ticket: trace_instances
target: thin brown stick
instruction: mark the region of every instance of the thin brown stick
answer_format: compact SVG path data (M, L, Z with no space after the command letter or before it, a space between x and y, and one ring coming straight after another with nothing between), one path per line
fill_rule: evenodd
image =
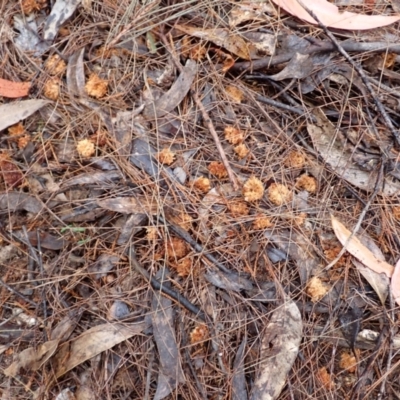
M235 191L239 189L239 185L237 180L231 168L228 160L222 146L212 121L207 112L195 90L191 89L190 92L194 100L202 115L205 124L212 136L223 163L227 171L230 180L232 184ZM164 34L160 34L160 37L164 44L167 50L170 54L176 66L181 73L183 68L173 50L173 46L171 46Z

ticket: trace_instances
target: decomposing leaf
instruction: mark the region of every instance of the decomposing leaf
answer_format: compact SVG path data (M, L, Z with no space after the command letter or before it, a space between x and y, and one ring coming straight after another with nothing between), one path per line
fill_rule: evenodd
M31 85L29 82L15 82L0 78L0 96L3 96L9 98L15 98L27 96L29 92Z
M203 29L201 28L176 24L174 27L189 35L212 42L216 45L224 48L233 54L245 60L249 60L257 58L257 51L251 43L245 41L241 36L233 34L230 30L222 28L208 29Z
M81 2L81 0L57 0L53 6L50 14L47 19L44 29L43 36L45 41L53 42L58 33L59 29L63 23L67 21L72 15L78 6Z
M377 174L377 170L369 171L362 170L352 162L352 153L344 149L337 139L334 125L329 121L322 111L318 109L314 109L313 115L318 119L318 125L308 124L307 129L310 135L314 145L327 164L333 169L338 176L355 186L363 190L369 191L373 190L376 182ZM391 180L386 176L382 194L392 196L400 192L400 182Z
M50 338L52 340L58 339L59 341L63 341L67 340L75 328L81 317L84 309L75 309L70 311L69 311L67 315L58 323L56 327L52 330Z
M297 306L294 302L287 298L284 304L276 309L273 313L270 321L265 329L261 345L259 371L251 393L250 400L272 400L277 398L285 384L287 376L297 356L302 336L302 321L300 312Z
M0 105L0 131L10 126L15 124L24 119L28 117L38 110L50 102L46 100L42 100L35 99L31 100L27 100Z
M273 80L278 81L288 79L302 79L310 75L313 71L315 67L312 57L310 55L306 54L295 53L295 54L283 70L276 74L268 77Z
M275 229L265 229L264 236L277 246L279 251L275 254L281 259L284 259L287 254L293 259L297 266L301 282L306 285L311 276L318 270L320 262L318 257L313 250L310 242L304 235L286 230L278 233Z
M19 168L15 163L11 161L10 157L6 154L0 154L0 176L7 186L9 188L14 188L18 187L22 185L24 181L24 176L22 172Z
M400 19L400 16L363 15L341 10L333 4L325 0L308 0L304 2L310 10L312 10L320 21L326 26L339 29L350 30L364 30L376 28L394 23ZM273 0L273 2L284 10L300 19L313 24L317 23L305 9L301 5L297 0Z
M354 349L358 333L359 333L361 325L362 310L355 306L354 306L350 310L343 314L339 316L339 319L344 337L350 345L350 347Z
M57 348L59 342L58 338L44 343L36 347L27 348L17 355L16 359L8 368L4 370L4 375L13 377L17 375L22 368L27 371L36 371L53 355Z
M265 2L258 2L251 1L247 2L241 2L240 4L233 6L229 14L229 25L231 28L235 27L244 22L249 21L268 21L268 17L266 17L265 13L276 16L276 11L273 6L269 3Z
M110 183L121 178L121 173L118 171L105 171L107 172L102 172L84 173L76 176L62 183L62 188L66 188L77 185L98 184L105 184Z
M143 114L147 117L160 117L164 116L176 108L182 101L189 91L197 72L197 65L196 61L188 59L181 73L178 78L171 87L168 92L161 96L161 97L145 107Z
M391 290L394 300L395 298L396 303L400 305L400 259L396 264L392 277L391 282Z
M159 292L155 292L153 296L152 307L152 320L154 337L157 347L161 366L158 378L156 394L155 392L154 399L161 400L170 394L176 387L180 383L184 383L185 379L183 371L180 364L180 359L174 329L174 321L172 304L171 300L162 296ZM164 285L169 285L165 281Z
M35 16L36 15L32 14L25 17L21 15L14 15L14 26L15 30L19 32L15 39L15 45L23 51L32 52L35 57L39 57L48 50L49 44L42 40L38 31L38 27Z
M389 277L391 277L394 269L393 266L382 260L379 260L367 247L362 244L358 238L354 236L349 240L352 232L347 229L343 224L332 215L331 220L333 229L338 239L343 246L346 246L346 250L355 257L366 266L374 271L378 273L385 273Z
M12 211L23 210L37 214L41 212L45 207L41 201L36 198L25 193L19 192L7 192L9 193L0 194L0 210L5 210Z
M222 289L238 292L245 289L248 290L252 290L253 288L251 281L233 272L229 274L223 272L218 270L210 269L205 273L204 278L213 285Z
M75 367L106 350L110 349L119 343L141 332L145 327L145 323L138 323L129 325L113 324L105 324L99 325L87 330L78 337L71 341L61 345L55 357L54 367L55 375L58 378Z
M31 245L36 246L40 245L41 248L53 250L59 250L64 248L70 243L69 241L57 236L49 234L48 232L44 232L35 230L28 232L28 238ZM20 237L24 240L27 239L24 234Z
M88 272L92 275L93 274L95 279L101 279L101 278L106 276L115 266L120 260L120 257L113 255L104 253L99 256L93 265L92 265L88 268Z

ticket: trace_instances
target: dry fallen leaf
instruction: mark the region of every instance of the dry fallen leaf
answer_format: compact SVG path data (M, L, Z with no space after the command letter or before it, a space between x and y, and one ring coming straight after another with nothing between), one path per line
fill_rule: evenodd
M400 258L399 260L396 264L392 277L391 282L391 288L392 294L396 302L396 303L400 305Z
M326 163L329 164L336 174L358 188L367 191L372 191L374 187L377 177L378 170L367 171L362 169L353 162L353 155L351 151L344 149L343 144L338 140L335 126L320 109L316 108L313 113L317 120L317 124L308 124L307 129L314 145ZM400 186L399 181L390 179L387 177L384 178L385 183L382 190L382 194L389 196L397 195L400 191Z
M342 11L335 5L325 0L304 0L304 4L311 10L312 10L321 22L328 27L347 30L363 30L372 29L391 24L399 20L400 16L398 15L394 16L368 15L358 14L346 11ZM273 0L274 3L289 13L299 18L300 19L313 24L318 24L310 15L301 5L297 0Z
M335 233L338 239L344 247L346 244L346 250L355 257L366 266L376 272L381 273L385 273L389 277L391 277L394 269L392 265L389 264L384 261L377 259L375 255L365 246L362 244L358 238L354 236L348 242L348 240L352 233L338 220L333 216L331 216L332 226Z
M31 85L29 82L15 82L3 79L0 78L0 96L3 96L9 98L14 98L23 97L28 95Z
M179 25L177 23L174 27L187 34L202 39L207 40L215 44L224 48L233 54L245 60L249 60L257 58L257 49L251 43L244 40L241 36L233 34L230 30L222 28L210 29L204 29L196 27Z
M27 348L17 355L16 359L9 367L4 370L4 375L13 377L17 375L22 368L27 371L36 371L53 355L57 348L59 342L58 338L44 343L36 347Z
M289 299L286 299L285 304L277 308L272 315L271 319L265 330L261 345L259 372L254 384L250 400L272 400L278 397L285 384L289 372L297 356L302 336L302 320L300 312L296 304Z
M23 101L4 104L0 106L0 131L12 125L13 125L26 118L41 108L50 102L46 100L38 100L34 99L32 100L27 100Z
M75 367L106 350L110 349L119 343L141 332L144 328L144 323L133 324L128 326L119 324L106 324L96 326L84 332L78 337L71 341L61 345L55 357L54 370L57 378L63 375Z

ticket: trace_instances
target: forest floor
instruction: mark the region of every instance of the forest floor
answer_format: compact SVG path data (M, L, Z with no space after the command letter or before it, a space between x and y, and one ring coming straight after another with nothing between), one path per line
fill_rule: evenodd
M0 2L0 377L0 399L234 399L400 399L400 337L398 333L400 286L395 267L400 255L400 90L400 24L383 22L400 11L397 2L370 1L336 2L340 9L327 13L341 22L307 22L308 14L298 19L295 11L280 9L280 1L170 0L141 1L129 0L13 0ZM363 14L365 18L350 17L346 12ZM309 7L325 1L307 1Z

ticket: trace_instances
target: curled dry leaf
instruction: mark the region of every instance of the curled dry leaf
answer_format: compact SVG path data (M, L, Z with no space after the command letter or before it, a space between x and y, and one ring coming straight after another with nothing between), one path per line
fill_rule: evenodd
M57 348L59 342L58 338L44 343L36 347L31 347L24 350L17 355L16 359L9 367L4 370L4 375L12 377L16 376L22 368L27 371L36 371L53 355Z
M338 239L344 247L346 245L346 250L355 257L366 266L376 272L381 273L385 273L389 277L391 277L394 269L393 266L382 260L377 259L375 255L365 246L362 244L358 238L354 236L348 241L352 233L338 220L332 215L331 217L332 225L334 231Z
M314 12L318 19L326 26L339 29L350 30L365 30L385 26L394 23L400 19L399 15L394 16L368 15L358 14L346 11L342 11L335 5L325 0L308 0L304 2L310 10ZM300 19L313 24L318 24L305 9L301 5L297 0L273 0L273 2L284 10Z
M170 394L178 384L185 382L185 377L180 362L180 357L174 329L174 314L171 300L162 296L159 292L155 292L153 297L152 304L152 320L154 339L156 343L160 362L159 372L156 392L153 398L155 400L161 400ZM162 283L168 286L168 282Z

